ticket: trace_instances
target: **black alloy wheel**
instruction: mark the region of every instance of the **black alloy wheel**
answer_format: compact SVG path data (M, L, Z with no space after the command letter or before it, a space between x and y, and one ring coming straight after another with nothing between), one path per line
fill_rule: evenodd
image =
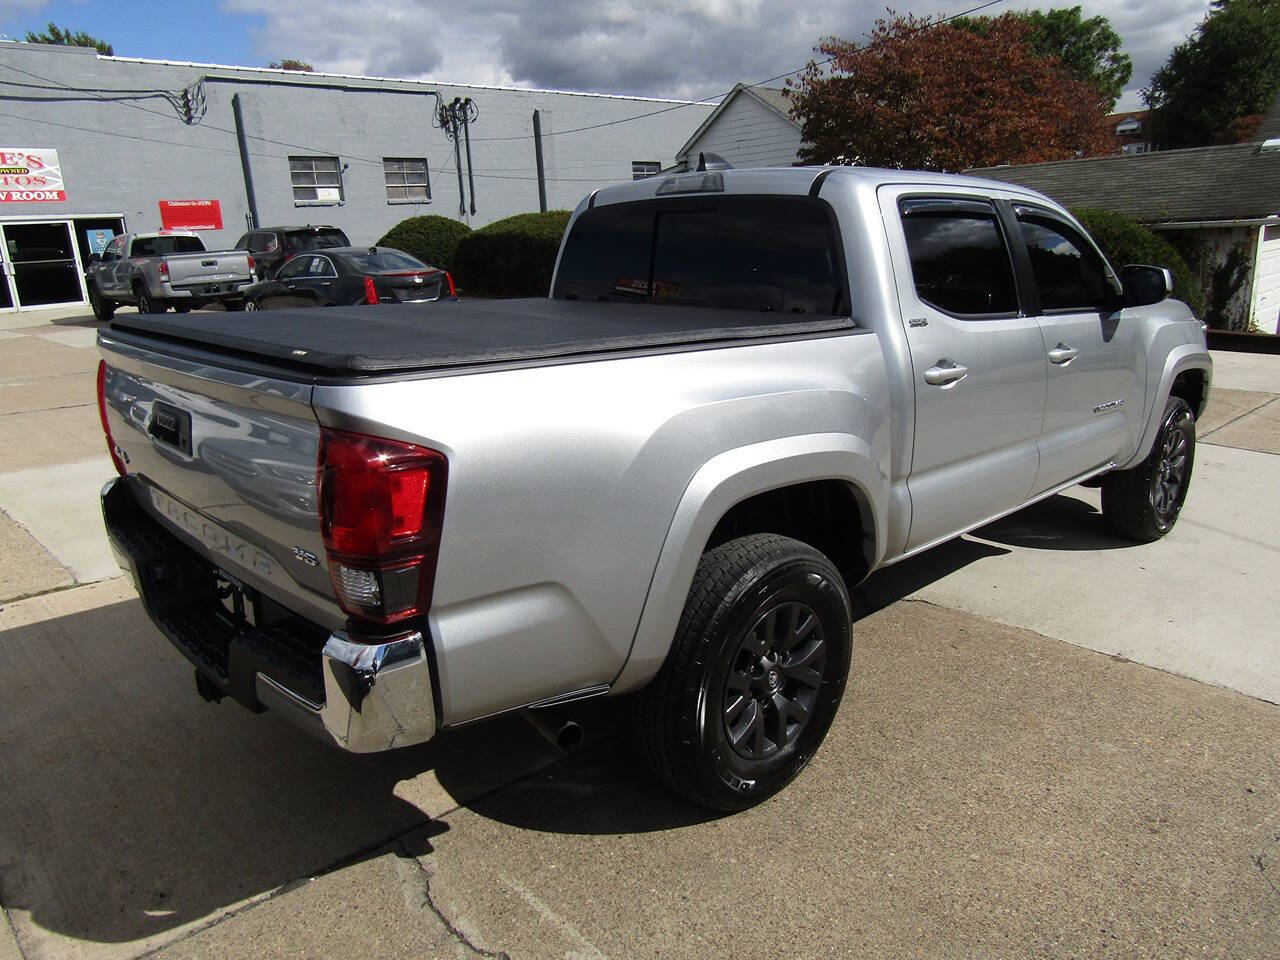
M1102 510L1105 520L1114 532L1138 542L1151 542L1165 536L1175 525L1185 502L1191 481L1196 443L1195 416L1187 402L1179 397L1169 397L1158 431L1149 455L1134 468L1105 475L1102 484Z
M137 310L141 314L156 314L165 312L165 307L154 300L149 293L144 284L139 284L135 289L135 298Z
M114 314L115 304L103 298L95 283L89 283L88 294L92 313L96 321L103 322L111 320Z
M720 810L739 810L757 804L783 788L800 773L821 744L840 704L847 678L851 648L851 607L843 579L828 558L805 543L775 534L753 534L719 545L703 554L673 642L662 668L638 698L637 730L647 762L658 778L691 801Z
M762 760L787 747L799 737L811 716L822 682L826 656L824 632L818 615L804 603L790 602L769 609L745 635L729 670L723 698L725 731L730 744L739 755L749 760Z

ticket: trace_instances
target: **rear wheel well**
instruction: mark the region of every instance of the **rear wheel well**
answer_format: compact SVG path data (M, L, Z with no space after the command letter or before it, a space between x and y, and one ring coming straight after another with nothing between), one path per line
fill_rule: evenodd
M1197 419L1202 415L1206 399L1206 393L1207 379L1204 370L1193 369L1182 372L1175 379L1170 389L1170 396L1178 396L1187 402Z
M803 483L763 492L736 504L718 522L705 547L704 552L731 540L752 534L775 533L805 542L828 557L841 574L848 589L852 590L867 575L874 546L874 530L865 498L851 484L837 480L823 480Z

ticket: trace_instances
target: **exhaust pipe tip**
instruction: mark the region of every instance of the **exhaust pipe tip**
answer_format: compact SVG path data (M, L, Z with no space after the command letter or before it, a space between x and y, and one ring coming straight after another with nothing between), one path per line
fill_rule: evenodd
M582 746L584 735L582 728L577 722L568 719L560 728L555 744L561 749L567 752L575 751Z
M536 709L526 709L519 712L541 736L558 749L565 752L575 751L583 745L584 733L580 724L566 717L553 707Z

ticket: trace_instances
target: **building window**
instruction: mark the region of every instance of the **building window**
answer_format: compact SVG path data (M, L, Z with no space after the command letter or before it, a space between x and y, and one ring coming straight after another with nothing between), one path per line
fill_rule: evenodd
M431 200L427 163L426 158L384 158L384 179L388 203L425 203Z
M1144 143L1136 143L1124 145L1122 149L1124 154L1132 155L1141 154L1147 151Z
M339 204L343 202L340 161L335 157L290 156L289 160L291 180L295 205L320 204Z
M661 164L657 161L632 161L632 174L633 180L641 180L661 173Z
M1116 126L1115 131L1116 135L1136 134L1141 132L1142 126L1141 121L1134 119L1129 119L1122 122Z

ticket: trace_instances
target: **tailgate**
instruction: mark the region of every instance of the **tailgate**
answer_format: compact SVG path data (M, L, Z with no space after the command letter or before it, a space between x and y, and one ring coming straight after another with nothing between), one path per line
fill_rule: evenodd
M169 282L176 288L234 281L251 281L247 254L242 251L227 251L169 255L162 258L169 265Z
M109 429L130 476L136 477L139 505L223 571L315 623L337 629L345 619L333 597L317 507L316 469L320 430L311 406L311 385L225 370L115 340L105 333L98 340L105 360L104 391Z

